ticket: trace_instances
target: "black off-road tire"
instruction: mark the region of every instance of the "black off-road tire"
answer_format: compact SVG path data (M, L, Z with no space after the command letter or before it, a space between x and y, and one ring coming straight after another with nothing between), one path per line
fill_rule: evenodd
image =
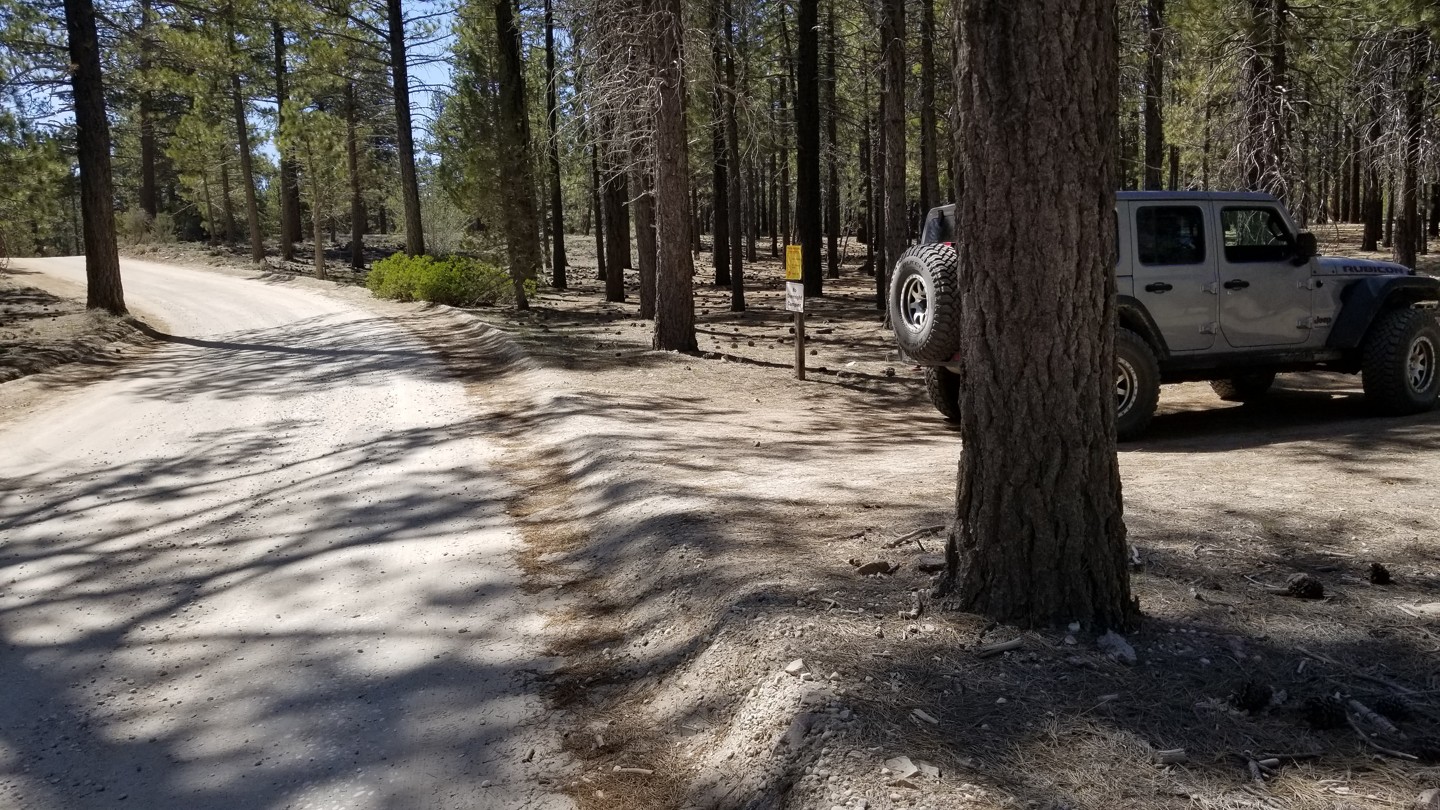
M928 367L924 369L926 392L931 403L949 422L958 423L961 415L958 398L960 382L959 375L943 367Z
M894 268L888 295L889 319L898 344L905 355L920 363L942 363L951 359L959 348L960 302L956 252L950 244L937 243L914 246L901 255Z
M1440 328L1431 311L1409 308L1386 311L1378 316L1363 347L1362 360L1362 384L1367 400L1380 412L1389 415L1408 415L1432 410L1440 393Z
M1115 336L1117 413L1116 418L1117 440L1128 441L1138 438L1149 425L1157 408L1160 385L1159 363L1154 351L1139 335L1127 329L1118 328Z
M1210 381L1211 388L1222 401L1246 403L1255 401L1264 397L1272 386L1276 377L1275 372L1252 372L1221 380Z

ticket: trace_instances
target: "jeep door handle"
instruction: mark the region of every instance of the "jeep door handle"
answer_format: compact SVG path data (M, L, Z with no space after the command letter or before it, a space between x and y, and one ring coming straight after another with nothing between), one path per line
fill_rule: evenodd
M1173 286L1168 283L1161 282L1157 283L1152 283L1145 286L1145 291L1152 293L1162 293L1167 292L1173 289Z
M1224 283L1224 288L1230 290L1235 290L1247 288L1251 285L1248 281L1241 279L1234 279Z

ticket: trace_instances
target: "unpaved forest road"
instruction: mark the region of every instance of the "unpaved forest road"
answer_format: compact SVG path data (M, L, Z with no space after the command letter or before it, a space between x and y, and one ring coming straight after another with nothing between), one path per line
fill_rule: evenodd
M538 613L509 558L518 538L505 514L506 490L462 387L417 340L389 320L343 300L303 289L143 262L124 262L124 280L131 305L160 316L175 339L104 380L57 396L38 411L0 428L0 808L484 808L568 806L535 781L551 750L531 725L542 708L528 673L547 667L539 652ZM83 284L82 259L24 261L23 268Z

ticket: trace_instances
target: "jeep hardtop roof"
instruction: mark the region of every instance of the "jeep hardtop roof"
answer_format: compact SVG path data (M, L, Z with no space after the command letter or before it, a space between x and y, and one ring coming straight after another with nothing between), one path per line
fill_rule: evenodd
M1214 201L1237 202L1277 203L1277 199L1272 194L1257 192L1229 191L1121 191L1116 194L1117 201L1171 200L1178 201ZM956 204L950 203L931 210L937 210L948 216L953 216Z

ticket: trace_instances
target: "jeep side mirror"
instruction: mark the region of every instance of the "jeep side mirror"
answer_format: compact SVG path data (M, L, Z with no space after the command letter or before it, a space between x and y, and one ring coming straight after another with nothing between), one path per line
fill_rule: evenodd
M1297 264L1307 261L1318 254L1318 247L1317 240L1314 234L1310 232L1300 232L1296 237L1295 243L1296 259Z

